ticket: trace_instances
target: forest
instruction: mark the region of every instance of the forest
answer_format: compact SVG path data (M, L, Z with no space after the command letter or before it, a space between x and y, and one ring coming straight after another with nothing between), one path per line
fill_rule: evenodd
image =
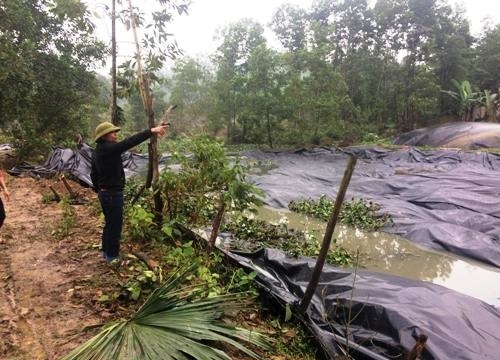
M275 10L271 24L262 25L249 18L231 24L219 32L217 51L206 58L200 59L182 56L182 47L168 33L168 22L175 15L189 16L185 2L164 1L163 9L149 17L137 9L145 35L140 44L143 48L143 71L149 76L156 118L160 117L167 104L178 104L172 123L172 135L209 134L219 136L229 144L251 144L270 147L328 144L346 145L379 138L389 138L404 131L452 120L497 122L497 95L499 83L500 24L485 23L479 38L472 36L464 12L453 8L446 1L424 0L379 0L372 7L364 0L331 1L321 0L307 10L293 5L283 5ZM90 139L96 124L110 117L111 79L95 71L111 52L109 46L94 35L93 13L81 1L24 1L2 0L0 7L0 56L3 65L0 74L0 122L4 139L13 142L20 155L46 152L53 144L65 144L79 133ZM146 118L135 78L135 58L132 53L130 59L118 64L117 89L119 116L114 120L132 130L145 128ZM117 21L128 22L128 3L118 1L116 13ZM280 50L273 48L263 34L268 25L280 43ZM100 16L109 16L109 6L105 12ZM192 32L204 31L193 26Z

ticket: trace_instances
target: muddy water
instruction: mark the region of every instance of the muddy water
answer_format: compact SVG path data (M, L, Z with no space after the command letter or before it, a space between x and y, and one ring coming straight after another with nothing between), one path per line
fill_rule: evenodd
M500 269L483 264L469 259L461 258L441 252L421 248L403 238L382 232L366 232L340 225L336 228L334 237L340 245L353 252L359 249L361 266L366 269L434 283L477 298L500 308ZM306 230L314 234L321 241L327 223L306 216L286 211L280 211L267 207L259 209L258 218L275 223L286 218L288 222L288 227L299 230Z

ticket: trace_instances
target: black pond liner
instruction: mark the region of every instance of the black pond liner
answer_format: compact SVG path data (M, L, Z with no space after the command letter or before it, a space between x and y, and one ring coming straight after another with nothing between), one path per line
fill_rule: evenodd
M313 199L317 200L322 194L334 200L350 154L356 155L358 159L345 199L360 198L373 201L381 205L380 212L389 214L393 221L381 230L402 236L422 246L452 253L464 257L474 259L500 268L500 155L486 152L466 152L458 150L442 150L424 151L414 148L390 150L375 147L351 147L342 149L320 148L290 152L273 152L251 151L244 154L253 161L272 163L276 167L267 172L253 175L250 180L265 193L265 203L273 208L286 209L291 200Z
M411 350L420 334L428 335L428 339L420 360L474 360L499 359L500 343L500 311L482 301L435 284L367 271L359 270L355 279L351 270L325 265L316 291L303 322L310 329L328 357L333 359L342 352L348 336L351 355L358 360L403 359L404 354ZM264 249L254 253L224 252L246 270L257 272L256 281L259 287L283 306L288 304L295 314L315 266L314 258L294 258L277 249ZM350 324L346 325L347 314L350 307L352 315Z
M56 147L52 150L44 164L40 166L38 165L25 164L14 167L8 171L10 175L18 176L16 175L26 174L35 178L50 178L59 173L64 173L84 186L92 186L90 175L91 167L91 158L93 149L85 143L76 149ZM139 154L130 152L125 152L122 157L126 178L133 176L143 174L147 171L148 161L148 155ZM162 156L158 163L165 164L169 156Z
M452 122L414 130L400 135L393 140L393 143L399 145L421 146L444 147L455 147L463 149L500 148L500 124L495 123L477 122Z

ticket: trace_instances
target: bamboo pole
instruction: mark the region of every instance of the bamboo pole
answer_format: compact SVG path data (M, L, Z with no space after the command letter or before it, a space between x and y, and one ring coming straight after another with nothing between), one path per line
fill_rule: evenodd
M330 218L326 228L320 252L317 258L315 268L312 274L307 288L299 306L299 313L303 314L306 312L317 286L326 258L328 251L329 251L332 238L346 192L356 164L357 159L354 155L350 155L348 163L344 173Z

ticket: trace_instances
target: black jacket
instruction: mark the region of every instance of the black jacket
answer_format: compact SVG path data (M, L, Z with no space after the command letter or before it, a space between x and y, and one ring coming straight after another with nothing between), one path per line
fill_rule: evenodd
M121 154L148 139L152 136L152 132L148 129L131 136L124 140L119 142L111 142L99 139L92 155L91 179L95 190L123 191L125 184L125 176Z

